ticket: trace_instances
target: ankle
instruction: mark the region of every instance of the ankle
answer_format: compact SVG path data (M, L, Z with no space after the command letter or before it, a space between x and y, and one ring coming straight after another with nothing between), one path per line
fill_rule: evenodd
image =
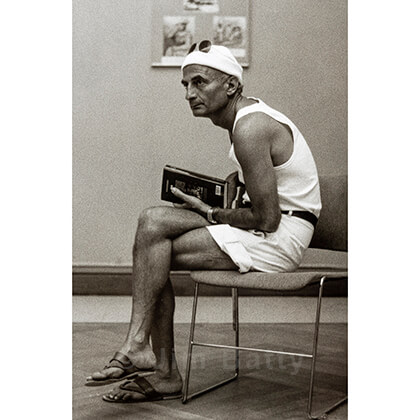
M143 336L138 335L138 336L133 337L128 344L129 351L132 353L136 353L145 352L150 353L148 352L153 352L150 345L148 338L147 339Z
M133 337L131 341L131 342L134 346L143 348L147 345L149 345L149 338L144 334L139 333Z
M157 380L158 379L162 381L173 383L182 383L182 378L179 371L174 369L163 369L162 370L160 366L157 366L155 370L155 375L152 376L155 376Z
M177 364L175 360L163 360L161 359L157 361L155 368L156 374L162 379L166 379L170 380L172 379L176 380L177 378L181 379L181 377Z

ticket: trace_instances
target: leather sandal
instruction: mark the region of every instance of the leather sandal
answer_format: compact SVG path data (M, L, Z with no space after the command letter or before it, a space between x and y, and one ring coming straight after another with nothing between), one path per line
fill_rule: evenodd
M151 375L155 373L154 368L142 369L135 366L127 356L120 352L116 352L112 359L110 360L109 364L104 367L104 369L113 368L118 368L122 370L122 375L118 377L112 378L94 379L91 377L87 378L85 385L88 386L101 386L113 383L131 378L138 376L142 377Z
M136 378L125 382L118 387L118 390L131 392L123 397L114 397L109 394L103 395L102 399L107 402L116 403L134 403L167 400L178 399L182 397L181 390L173 393L161 393L155 390L148 380L143 377L136 377Z

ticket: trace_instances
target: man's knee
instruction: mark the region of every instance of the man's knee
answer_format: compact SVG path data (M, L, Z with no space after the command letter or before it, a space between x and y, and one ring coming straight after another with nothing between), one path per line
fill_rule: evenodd
M157 237L161 237L163 233L163 222L167 216L167 211L165 207L151 207L143 210L140 214L138 220L138 225L137 229L135 245L140 241L142 242L147 241L153 240Z

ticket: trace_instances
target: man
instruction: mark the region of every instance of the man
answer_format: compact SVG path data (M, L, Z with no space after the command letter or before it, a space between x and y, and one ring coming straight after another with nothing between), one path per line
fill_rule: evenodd
M230 177L233 191L240 182L245 185L246 191L240 199L240 208L230 209L212 208L205 203L174 188L172 192L186 203L177 207L155 207L144 210L140 216L133 251L133 299L131 321L127 338L108 366L87 379L87 385L103 385L132 377L102 397L108 402L145 401L180 397L182 382L174 354L173 326L174 294L168 277L171 269L195 270L202 269L237 270L244 272L251 270L271 272L296 270L310 242L321 207L318 179L315 163L305 140L293 123L282 114L267 106L260 99L244 97L242 93L242 68L227 48L211 45L210 41L202 41L196 52L193 45L182 66L182 81L193 116L209 118L214 124L227 130L232 144L229 156L238 167L237 177Z

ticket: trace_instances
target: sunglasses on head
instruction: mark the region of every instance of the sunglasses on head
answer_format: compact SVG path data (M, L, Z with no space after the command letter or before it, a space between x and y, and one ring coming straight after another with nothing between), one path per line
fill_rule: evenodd
M208 53L209 52L212 45L211 41L207 40L202 40L198 45L198 51L200 51L204 53ZM196 49L197 45L197 43L193 43L190 48L187 54L187 55L191 53Z

